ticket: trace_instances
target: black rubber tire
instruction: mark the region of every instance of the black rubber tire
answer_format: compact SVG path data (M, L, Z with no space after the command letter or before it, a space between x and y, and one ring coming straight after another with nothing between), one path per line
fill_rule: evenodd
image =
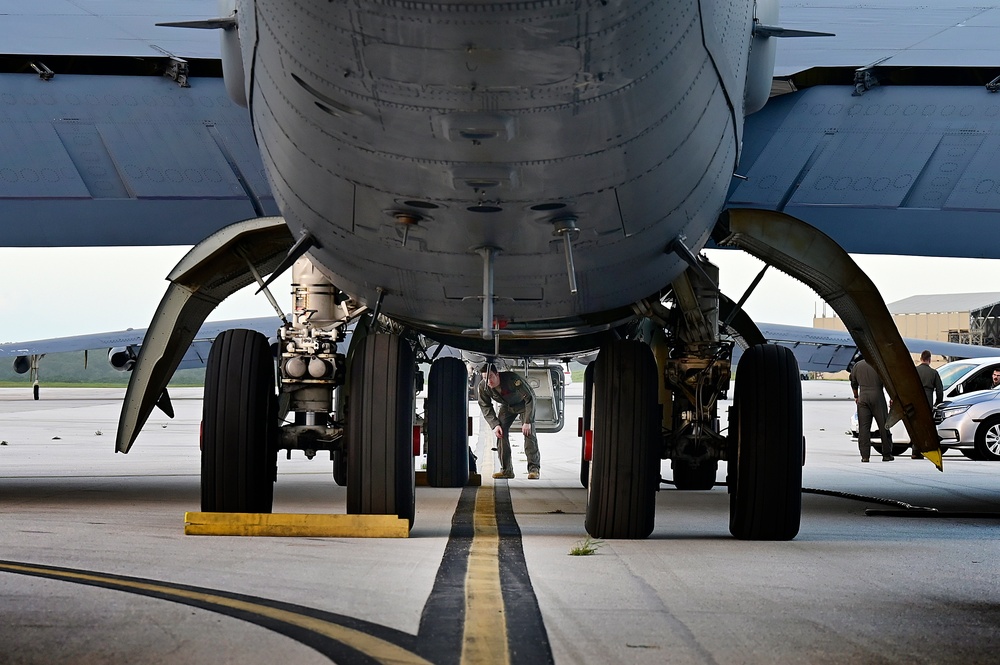
M40 388L38 384L34 384L32 388L33 398L36 401L38 401L40 396Z
M468 483L470 464L468 426L468 402L467 397L468 371L463 360L456 357L444 357L438 359L432 364L429 375L427 397L425 403L425 419L427 450L427 483L433 487L463 487Z
M977 459L985 461L996 461L1000 460L1000 416L991 416L983 421L978 428L975 437L975 451L977 455Z
M586 431L591 428L593 406L594 374L595 362L589 362L584 370L583 383L583 409L582 413L583 423L583 435L581 439L580 476L581 485L585 488L589 486L590 466L590 462L586 458Z
M731 445L728 466L730 501L730 532L737 538L747 540L789 540L797 535L800 523L803 454L801 387L796 360L791 350L783 346L766 344L753 346L743 353L736 375L734 402L729 429L736 445Z
M344 451L336 450L331 453L331 457L333 468L333 475L334 481L338 486L347 487L347 478L348 474L347 467L347 456Z
M412 524L414 519L415 481L412 441L415 393L415 364L413 352L408 343L397 335L372 334L360 342L350 362L346 408L345 435L348 459L347 514L371 514L396 515Z
M718 460L704 461L696 467L684 460L672 460L673 482L675 487L679 490L709 490L713 488L717 480Z
M650 348L641 342L617 340L601 347L594 372L594 437L585 525L588 533L594 538L639 539L648 537L653 530L656 492L658 488L660 459L658 455L661 411L658 401L657 367Z
M201 472L201 505L204 512L233 512L268 513L272 511L273 489L277 467L277 403L274 359L266 337L257 331L238 329L224 331L213 342L207 363L203 406Z
M909 450L910 446L909 444L902 444L894 443L893 442L891 456L901 456ZM882 444L872 442L872 448L880 455L882 455Z

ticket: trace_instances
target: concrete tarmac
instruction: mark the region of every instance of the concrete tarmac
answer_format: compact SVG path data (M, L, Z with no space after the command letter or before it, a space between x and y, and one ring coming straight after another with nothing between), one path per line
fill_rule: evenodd
M1000 647L1000 522L984 514L1000 510L1000 465L946 454L943 474L926 461L860 462L856 444L846 435L853 406L848 385L840 382L803 382L807 453L803 485L843 495L804 493L801 533L792 542L744 542L729 536L727 489L681 493L665 483L657 498L656 528L649 540L600 542L593 556L569 556L586 537L583 525L586 497L579 481L578 396L568 399L567 425L561 433L539 435L543 478L528 482L519 436L514 435L516 479L483 486L497 497L502 561L524 561L515 586L505 581L506 618L514 663L993 663ZM154 414L129 455L114 454L114 438L123 390L43 388L40 402L31 400L30 388L0 391L0 663L260 663L463 662L455 641L464 616L449 567L461 550L460 524L474 490L417 487L416 521L408 539L247 538L183 535L183 512L199 509L199 451L200 389L172 390L176 419ZM299 453L280 458L275 512L345 512L345 489L334 484L328 455L309 460ZM866 508L892 509L879 498L985 516L907 518L866 516ZM500 524L500 507L508 496L516 526ZM477 443L484 463L488 438ZM670 480L669 461L661 473Z

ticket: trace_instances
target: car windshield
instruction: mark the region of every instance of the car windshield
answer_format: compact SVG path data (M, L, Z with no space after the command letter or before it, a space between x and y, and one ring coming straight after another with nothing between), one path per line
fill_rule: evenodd
M954 383L971 369L977 366L973 363L949 363L939 368L939 372L942 382L944 391L947 391Z

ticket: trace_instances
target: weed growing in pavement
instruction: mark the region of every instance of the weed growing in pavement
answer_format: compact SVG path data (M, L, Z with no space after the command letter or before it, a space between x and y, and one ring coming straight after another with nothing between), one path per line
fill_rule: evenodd
M600 547L605 543L601 540L593 539L588 536L588 537L580 541L570 550L569 555L574 556L585 556L595 554Z

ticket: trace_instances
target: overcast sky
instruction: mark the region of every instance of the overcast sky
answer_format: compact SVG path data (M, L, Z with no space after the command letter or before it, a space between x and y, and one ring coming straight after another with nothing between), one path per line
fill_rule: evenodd
M147 327L167 284L164 278L189 248L185 247L154 247L150 248L50 248L42 249L0 248L0 342L21 341ZM879 287L887 303L915 295L1000 291L1000 261L859 255L854 257ZM772 268L744 307L756 321L810 326L814 312L822 313L822 302L809 288ZM763 264L740 250L710 250L707 255L721 268L721 289L734 300L739 299ZM273 311L265 299L248 288L227 300L210 319L215 320L270 315ZM287 312L290 308L290 273L277 280L271 289L279 303Z
M0 342L12 342L147 327L167 287L166 276L190 248L186 247L116 247L112 248L0 248ZM263 295L253 296L255 289L248 287L225 301L209 319L216 320L271 315L273 310ZM286 313L290 308L290 271L269 287Z

